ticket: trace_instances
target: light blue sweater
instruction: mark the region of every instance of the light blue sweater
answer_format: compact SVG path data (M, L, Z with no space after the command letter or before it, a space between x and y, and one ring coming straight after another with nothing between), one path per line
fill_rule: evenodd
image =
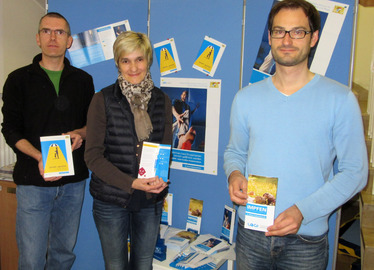
M328 218L330 213L347 201L364 187L367 181L368 167L367 152L364 138L361 112L354 94L345 86L323 76L316 75L309 83L297 92L289 96L285 96L276 89L272 82L271 78L246 87L237 93L232 105L230 125L231 129L230 140L224 155L224 167L227 177L235 170L241 171L245 177L251 174L272 177L278 177L278 189L276 201L276 216L292 205L296 204L304 218L298 233L306 235L320 235L328 231ZM239 210L239 217L244 220L245 207L241 206ZM338 162L337 173L333 174L333 163L336 158Z

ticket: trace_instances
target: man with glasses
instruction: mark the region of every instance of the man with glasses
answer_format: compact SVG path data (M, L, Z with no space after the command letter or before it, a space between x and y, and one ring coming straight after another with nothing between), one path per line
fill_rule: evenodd
M268 17L269 42L276 65L276 72L274 76L240 90L233 101L230 124L231 131L230 140L224 155L224 168L228 178L230 199L239 206L239 221L237 237L237 269L288 269L326 269L328 258L328 219L331 213L362 189L366 184L368 169L368 163L360 109L353 93L346 87L330 79L311 72L308 68L308 55L317 42L320 25L319 13L312 4L303 0L283 0L274 5ZM249 175L255 175L278 178L278 188L276 197L274 225L267 227L267 233L244 228L245 208L247 201L247 180ZM336 171L333 165L337 161Z
M4 118L2 125L2 132L7 142L13 149L17 156L13 177L14 181L17 185L17 204L16 235L19 253L19 262L18 269L36 270L45 269L70 269L75 259L73 251L76 241L85 187L85 180L88 176L88 170L84 161L84 141L86 134L86 115L94 90L92 77L85 72L70 65L69 61L65 57L65 52L71 45L73 40L70 33L70 27L66 19L58 13L49 13L41 18L36 36L36 41L42 52L34 58L33 63L10 73L4 85L3 96L4 104L2 110ZM67 134L71 136L75 176L44 178L42 156L40 150L40 136Z

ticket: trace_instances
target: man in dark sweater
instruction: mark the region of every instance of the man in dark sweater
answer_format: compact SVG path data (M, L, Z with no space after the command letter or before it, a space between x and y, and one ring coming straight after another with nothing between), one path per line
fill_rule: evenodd
M86 115L94 90L92 77L85 72L70 65L69 61L65 57L65 52L71 45L73 41L71 36L69 23L63 16L57 13L49 13L41 18L36 39L38 45L41 49L41 53L34 58L33 63L10 73L5 83L3 93L3 115L2 132L7 142L15 151L17 158L13 175L14 181L17 185L17 210L16 235L19 253L19 269L70 269L75 259L73 251L76 241L85 187L85 180L88 176L88 170L84 162L84 142L86 134ZM44 177L43 163L40 148L40 136L70 134L72 145L75 175L62 177Z

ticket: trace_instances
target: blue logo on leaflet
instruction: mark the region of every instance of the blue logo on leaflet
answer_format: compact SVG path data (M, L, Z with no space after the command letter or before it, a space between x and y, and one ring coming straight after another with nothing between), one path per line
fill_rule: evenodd
M259 225L254 223L248 223L248 227L250 227L251 229L251 227L255 228L259 228Z
M262 216L266 216L267 214L267 206L263 206L256 204L247 203L246 210L247 213L249 213Z

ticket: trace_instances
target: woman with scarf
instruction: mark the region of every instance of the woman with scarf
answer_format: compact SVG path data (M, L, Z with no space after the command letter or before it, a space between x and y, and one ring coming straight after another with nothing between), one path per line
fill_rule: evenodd
M116 270L131 269L152 269L152 260L160 224L163 200L168 191L168 179L161 179L157 177L138 179L138 173L143 141L165 144L171 144L172 138L172 111L170 98L154 85L149 70L153 59L151 43L145 34L128 31L120 34L113 45L114 59L119 72L117 81L94 95L88 112L85 160L88 167L92 172L90 184L90 192L94 199L93 204L93 215L101 242L106 269ZM130 261L128 261L128 236L130 236Z

